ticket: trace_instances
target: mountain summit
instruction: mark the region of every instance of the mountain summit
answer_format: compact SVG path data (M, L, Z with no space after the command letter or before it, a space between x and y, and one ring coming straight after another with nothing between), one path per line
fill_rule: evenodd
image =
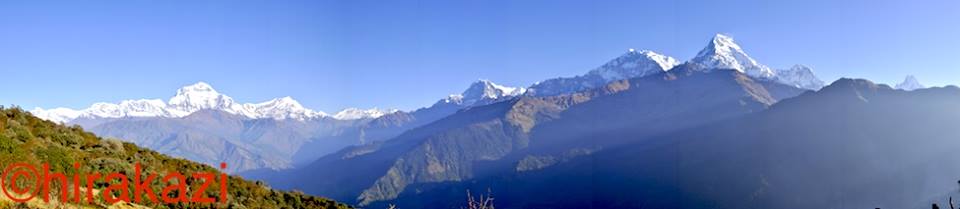
M302 120L308 118L316 118L326 116L324 112L315 111L305 108L297 101L288 96L286 97L278 98L257 104L252 105L246 104L244 110L254 110L248 117L255 118L293 119L297 119Z
M806 66L797 64L792 67L788 69L778 69L775 71L777 76L777 80L782 83L792 85L799 88L815 90L822 88L826 84L814 75L811 68Z
M368 118L377 118L384 115L394 113L400 111L396 109L383 109L375 108L367 109L351 108L347 108L335 114L333 118L341 120L350 120Z
M194 84L182 87L178 89L176 95L168 100L167 105L170 109L181 111L183 113L191 113L203 109L215 109L224 110L231 113L239 114L243 114L243 109L239 104L235 103L233 99L216 91L212 86L204 82L199 82Z
M699 54L688 62L703 66L705 70L722 69L732 69L746 74L754 78L774 80L784 84L806 89L816 90L824 86L824 82L815 76L810 68L802 65L796 65L789 69L782 69L774 70L769 67L758 62L747 54L740 45L736 43L732 37L722 34L716 34L706 47L699 52Z
M525 92L527 90L524 88L510 87L499 85L488 80L482 79L477 81L472 84L461 94L467 103L475 102L476 100L487 99L496 99L507 96L514 96L519 95Z
M247 117L256 118L256 115L253 114L255 108L244 108L244 105L236 103L231 97L221 94L208 84L204 82L199 82L194 84L182 87L176 91L178 93L167 101L166 108L175 113L172 117L182 117L199 110L208 109L212 109L221 110L229 113L247 116Z
M610 82L614 81L651 75L667 71L680 63L677 60L671 57L648 50L637 50L631 49L626 53L621 55L596 68L581 76L549 79L535 84L530 87L527 94L533 96L551 96L582 91L603 86Z
M30 112L43 119L65 123L80 118L91 119L137 117L149 117L180 118L201 110L217 110L250 118L270 118L280 120L287 119L304 120L325 117L331 117L335 119L346 120L365 118L374 118L396 110L361 110L354 108L349 108L333 116L326 113L305 108L297 101L290 97L282 97L259 103L238 103L228 96L218 92L210 85L204 82L198 82L178 89L176 94L166 102L156 99L123 100L119 104L107 103L96 103L84 110L74 110L67 108L56 108L47 110L40 108L36 108Z
M489 80L484 79L480 79L469 86L465 91L460 94L454 94L449 96L445 99L441 100L440 103L451 103L463 106L471 106L475 104L485 104L490 102L499 100L504 98L517 96L526 92L527 88L517 87L510 87L497 84Z
M588 75L599 75L607 81L612 81L644 76L654 74L668 70L679 64L677 60L671 57L667 56L648 50L638 50L630 49L628 52L606 63L600 67L589 72Z
M776 74L768 67L759 63L745 53L741 47L736 43L732 37L721 34L716 34L706 47L699 52L696 57L691 60L691 62L700 64L710 69L733 69L754 77L763 78L772 78Z
M896 89L898 89L910 91L918 89L925 88L925 86L920 83L913 75L909 75L905 77L904 81L896 85Z

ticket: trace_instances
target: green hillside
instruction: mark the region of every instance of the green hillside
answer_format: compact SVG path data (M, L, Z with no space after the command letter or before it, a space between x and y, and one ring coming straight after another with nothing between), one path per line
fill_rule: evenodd
M19 108L4 108L0 105L0 166L6 166L15 163L26 163L40 168L41 163L50 163L50 172L57 172L72 176L78 171L73 168L74 163L81 163L80 174L120 172L132 179L134 174L134 163L140 163L144 169L143 177L150 173L159 175L151 187L157 193L170 184L159 181L168 171L176 171L188 175L199 172L212 172L220 174L217 169L206 165L172 157L128 143L112 139L104 139L85 131L78 126L66 126L40 119ZM230 176L227 185L229 197L226 204L214 203L165 204L147 201L147 195L142 195L145 201L140 204L152 208L351 208L350 206L328 199L306 195L299 192L289 192L274 190L259 182L249 181L236 176ZM71 203L57 205L49 203L44 205L30 204L16 204L4 197L0 208L19 207L23 206L59 208L65 205L86 208L116 208L107 204L98 196L95 202L79 204ZM205 191L207 197L220 197L218 182L210 185ZM101 181L93 187L99 191L110 185ZM191 182L189 191L196 191L201 184L196 182ZM50 195L51 199L59 199L59 194L55 191ZM130 183L130 194L132 199L134 183Z

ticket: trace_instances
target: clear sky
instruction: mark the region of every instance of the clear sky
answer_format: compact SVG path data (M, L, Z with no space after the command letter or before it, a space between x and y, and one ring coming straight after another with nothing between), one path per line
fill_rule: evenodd
M732 35L755 59L771 67L784 68L799 63L811 66L822 79L829 82L841 77L861 77L884 83L898 83L906 74L914 74L923 84L960 84L960 0L922 1L757 0L753 1L682 0L576 1L552 0L382 1L352 0L335 1L207 0L102 0L78 1L12 0L0 2L0 104L15 104L29 109L58 107L85 108L95 102L145 98L169 99L178 87L203 80L240 102L258 102L280 96L291 96L310 108L330 112L349 107L382 107L412 109L428 105L451 93L458 93L479 77L510 86L525 86L547 78L582 74L631 48L654 50L685 61L695 55L716 32Z

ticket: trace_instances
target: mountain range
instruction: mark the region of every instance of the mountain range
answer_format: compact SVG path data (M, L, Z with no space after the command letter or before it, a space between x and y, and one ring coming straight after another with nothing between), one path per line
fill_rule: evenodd
M526 171L542 169L571 158L604 149L619 142L613 139L601 141L607 133L626 129L648 134L688 127L762 110L780 99L800 94L804 90L770 81L760 81L734 70L705 71L698 64L684 64L670 71L644 77L618 81L597 89L565 95L546 97L523 97L462 111L433 123L406 132L395 138L383 142L349 148L323 158L286 176L278 175L268 181L282 188L296 189L345 201L355 200L362 205L392 200L408 192L428 190L430 184L465 181L506 170ZM301 179L310 177L329 180L288 184L281 179ZM572 137L592 136L599 140L571 141Z
M527 88L502 86L488 80L480 80L470 85L464 92L447 96L431 106L411 111L348 108L332 115L306 108L289 96L258 103L240 103L217 91L207 83L201 82L179 88L175 95L165 102L157 99L143 99L127 100L116 103L97 103L86 109L76 110L65 108L44 109L36 108L30 112L44 119L63 123L80 125L102 136L119 138L169 154L213 165L223 161L234 164L230 172L288 169L307 164L320 157L348 146L367 144L396 137L407 131L436 121L462 110L509 100L518 97L544 97L566 95L598 88L616 81L659 74L684 64L671 57L648 50L632 50L607 62L581 76L550 79L534 84ZM784 70L772 70L753 59L729 36L718 34L686 65L697 65L700 70L730 69L743 73L754 79L769 81L804 89L819 89L823 82L814 76L810 68L800 65Z
M587 87L603 82L596 69L583 76L548 80L530 87L525 94L485 105L462 109L444 118L408 130L386 140L346 148L301 167L260 177L281 188L296 189L372 208L396 205L402 208L451 208L462 204L463 191L488 191L496 196L498 208L920 208L956 192L956 179L960 174L957 158L949 157L960 145L954 139L960 135L948 126L958 124L956 106L960 104L960 89L954 86L917 90L915 77L896 88L862 79L840 79L825 87L813 77L810 68L798 65L786 70L775 70L756 63L746 55L722 56L716 55L743 50L720 35L703 51L694 59L657 72L657 63L648 74ZM634 52L624 56L650 57L648 51ZM623 56L603 66L622 66ZM318 181L290 182L294 179L323 179ZM904 120L917 122L902 124Z
M172 155L211 165L227 162L233 165L228 171L233 172L263 168L274 169L292 168L293 162L291 157L301 145L321 136L336 134L336 130L351 126L398 110L362 109L349 108L332 115L305 108L289 96L258 103L238 103L228 96L218 92L208 84L200 82L178 89L175 95L166 102L159 100L126 100L117 104L97 103L86 109L78 110L59 108L48 110L38 108L30 112L39 117L63 123L80 125L102 136L122 139ZM329 142L346 146L350 142Z
M395 124L404 120L411 120L417 111L401 112L395 109L366 109L348 108L331 115L324 112L305 108L289 96L258 103L238 103L228 96L219 93L208 84L201 82L180 88L174 96L166 101L155 99L143 99L125 100L118 103L96 103L85 109L79 110L64 108L43 109L36 108L30 112L44 119L71 124L77 124L90 128L105 122L135 118L169 119L182 118L201 110L214 110L242 116L246 119L272 119L280 121L290 119L300 121L327 119L342 120L363 120L376 119L385 115L392 116L367 125L360 121L364 134L371 131L375 135L383 131L382 136L367 137L360 135L357 141L361 143L389 138L411 127L415 127L443 117L466 106L470 106L478 102L468 98L483 98L490 101L522 95L527 96L549 96L573 93L599 87L613 81L649 75L670 70L681 63L674 58L648 50L638 50L630 49L628 52L596 68L581 76L550 79L535 83L527 88L506 87L484 80L479 81L462 94L450 95L433 106L422 109L427 110L445 104L456 106L429 117L420 117L419 122L406 121L401 124ZM766 79L804 89L816 90L823 86L823 82L815 76L809 66L797 65L783 69L773 69L762 64L750 57L732 37L718 33L695 57L687 62L704 65L704 69L734 69L757 79ZM908 76L903 83L897 85L898 89L912 90L925 87L912 76ZM389 121L400 127L386 128ZM334 147L330 150L335 150L340 147Z
M408 200L406 196L433 190L437 185L456 184L497 175L528 172L544 169L630 141L622 138L606 138L616 133L627 132L636 138L697 126L761 111L780 100L823 87L822 82L814 76L809 68L799 65L786 70L773 70L752 60L730 37L718 35L693 59L683 63L647 50L632 50L579 77L550 79L533 85L521 95L486 105L462 109L451 115L401 133L390 139L344 149L302 167L288 171L257 176L282 188L296 189L345 201L373 207L396 203L417 208L443 204L436 202L429 204ZM329 179L321 181L291 183L285 180L306 178ZM596 140L577 140L587 136Z
M48 110L36 107L31 113L45 119L57 122L70 122L76 120L106 119L135 117L152 118L181 118L201 110L216 110L246 117L251 119L270 118L278 120L290 119L303 120L322 118L331 118L345 120L368 118L373 118L397 111L396 109L383 110L374 108L375 109L362 110L354 108L349 108L332 115L326 113L305 108L298 102L290 97L282 97L259 103L238 103L228 96L218 92L211 86L203 81L178 89L175 95L166 102L156 99L125 100L118 103L96 103L84 110L75 110L67 108L56 108Z
M863 79L843 78L826 85L805 64L776 69L759 63L728 35L717 34L692 59L683 62L650 50L631 50L578 76L547 79L525 87L506 87L484 79L470 84L464 92L443 97L430 106L410 111L352 110L350 116L312 111L287 98L254 104L235 104L228 97L206 93L180 93L168 101L133 100L115 104L129 110L111 111L102 103L83 111L39 110L35 113L52 120L82 125L96 133L124 139L174 155L209 164L224 161L242 166L232 172L271 183L276 188L294 189L369 208L397 205L401 208L450 208L462 205L464 191L488 191L496 196L497 208L921 208L955 193L960 164L950 154L960 147L955 140L960 134L949 126L959 123L960 88L952 86L927 88L911 75L893 87ZM216 92L194 84L184 92Z
M583 75L570 78L560 78L550 79L533 84L527 91L526 96L551 96L576 92L600 87L610 82L620 80L651 75L670 70L681 63L674 58L648 50L639 50L631 49L624 54ZM825 83L815 76L811 68L801 65L796 65L787 69L779 69L775 70L759 63L748 55L732 37L718 33L694 58L686 62L704 65L703 69L731 69L745 73L753 78L770 80L800 88L814 90L821 88Z
M451 95L440 100L433 106L409 112L393 110L347 108L333 115L305 108L297 101L287 96L259 103L238 103L228 96L220 93L208 84L201 82L180 88L175 95L166 102L154 99L126 100L116 104L108 103L97 103L86 109L78 110L59 108L47 110L36 108L31 113L47 120L63 123L80 125L102 136L122 139L169 154L212 165L227 162L232 165L228 172L239 172L266 169L275 170L292 168L299 163L307 163L323 155L344 147L388 138L411 127L444 117L462 108L474 105L481 105L522 94L526 89L502 86L487 80L480 80L470 85L463 93Z
M409 184L395 198L367 204L374 207L388 203L410 208L450 208L461 191L489 191L496 196L499 208L929 208L931 203L946 205L947 196L957 194L957 178L960 174L960 158L952 157L960 146L960 132L951 126L959 123L960 88L954 86L906 91L860 79L839 79L817 92L808 91L766 106L728 106L712 110L730 113L746 110L750 112L693 124L675 125L676 120L664 120L628 114L616 120L610 116L624 114L625 109L595 108L582 104L584 114L610 114L597 119L607 124L631 124L624 128L609 130L601 126L598 132L572 125L593 124L598 121L577 117L566 120L563 115L534 129L526 148L496 159L477 160L473 165L483 169L467 179L431 181ZM700 79L732 80L727 76L713 73ZM680 117L679 121L697 120L702 117ZM710 91L711 96L724 91ZM904 125L903 120L916 121ZM631 106L646 109L652 106Z

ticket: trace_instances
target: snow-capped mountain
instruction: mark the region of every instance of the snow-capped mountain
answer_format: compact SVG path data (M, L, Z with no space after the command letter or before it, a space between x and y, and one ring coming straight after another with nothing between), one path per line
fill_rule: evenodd
M898 84L897 84L895 88L898 89L910 91L914 90L919 89L925 88L925 86L920 83L913 75L909 75L905 77L904 81Z
M65 122L79 117L83 112L67 108L55 108L47 110L41 108L37 108L29 112L40 118L56 122Z
M123 101L118 104L108 103L95 103L88 108L83 110L75 110L67 108L56 108L48 110L40 108L36 108L30 112L41 118L57 122L66 122L78 118L110 118L133 117L180 117L184 115L182 111L167 108L166 104L161 100L151 100L142 99L138 100L127 100Z
M438 103L445 103L454 104L466 107L476 104L478 105L524 94L527 90L526 88L518 87L511 87L500 85L488 80L480 79L469 86L465 91L460 94L453 94L442 100Z
M733 69L744 73L754 78L774 80L782 83L806 89L816 90L820 88L824 85L823 81L816 77L810 68L802 65L796 65L789 69L782 69L774 70L767 66L759 63L748 55L743 49L732 37L721 34L716 34L706 47L699 52L696 56L688 62L702 65L706 70L721 69Z
M400 111L397 109L381 109L375 108L369 109L347 108L331 116L336 119L343 120L349 120L367 118L377 118L384 115L394 113Z
M706 47L697 54L690 62L701 64L709 69L732 69L737 70L753 77L762 78L771 78L776 74L768 67L759 63L745 53L741 47L736 43L733 38L722 34L716 34Z
M300 103L288 96L289 97L278 98L257 104L245 104L243 110L248 111L253 110L252 114L246 114L252 118L263 118L286 119L292 119L303 120L311 118L316 118L326 116L325 112L315 111L303 107Z
M630 49L628 52L581 76L551 79L536 83L527 90L527 95L534 96L551 96L581 91L598 87L613 81L650 75L667 71L680 64L677 60L671 57L647 50L636 50ZM718 33L695 57L687 62L702 66L703 70L726 69L731 69L739 71L755 78L777 81L781 83L801 88L815 90L820 88L824 85L823 81L817 78L809 67L798 65L788 69L781 69L775 70L758 62L749 56L740 45L736 43L732 37Z
M644 76L661 72L666 71L679 64L677 60L671 57L647 50L639 50L629 49L627 53L616 58L593 70L589 71L587 75L597 75L601 77L606 81L613 81Z
M550 96L575 92L598 87L606 84L612 81L644 76L666 71L679 64L677 60L671 57L648 50L638 50L630 49L628 52L588 72L587 74L570 78L555 78L539 82L530 87L527 94L533 96Z
M511 87L496 84L488 80L482 79L472 84L460 96L464 104L472 104L478 101L487 99L494 100L502 98L515 96L523 94L526 90L525 88Z
M175 112L174 117L181 117L198 110L207 109L212 109L221 110L229 113L247 116L248 117L254 117L252 109L244 108L244 105L237 103L230 97L219 93L208 84L203 82L198 83L182 87L178 89L176 95L169 99L166 105L167 109Z
M178 89L176 94L166 102L156 99L124 100L117 104L111 103L96 103L84 110L74 110L66 108L56 108L47 110L40 108L36 108L30 112L41 118L57 122L69 122L78 118L87 118L91 119L108 118L141 117L157 117L176 118L183 117L200 110L210 109L217 110L250 118L271 118L279 120L288 119L305 120L314 118L329 117L326 113L305 108L298 102L290 97L282 97L259 103L238 103L228 96L220 93L207 83L199 82ZM346 120L377 117L395 110L381 110L377 109L363 110L349 108L331 117L335 119Z
M810 68L806 66L797 64L792 67L788 69L779 69L775 70L776 78L780 83L789 84L799 88L815 90L822 88L825 84L824 82L815 76Z

